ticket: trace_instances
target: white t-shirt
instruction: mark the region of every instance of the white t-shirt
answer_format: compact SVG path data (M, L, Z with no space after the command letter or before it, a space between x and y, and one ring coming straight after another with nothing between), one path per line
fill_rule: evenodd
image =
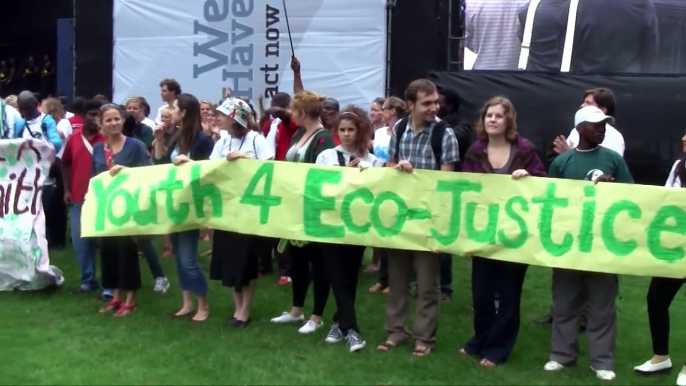
M278 132L278 126L282 121L278 118L274 118L276 119L273 119L270 125L270 129L267 135L266 140L269 145L275 152L276 150L276 140Z
M615 151L623 157L625 149L625 144L624 139L622 135L619 131L609 124L606 124L606 128L605 137L601 145L606 148ZM577 148L579 141L579 134L575 127L570 133L567 140L570 147Z
M43 133L42 126L43 119L45 118L46 114L40 112L40 115L32 120L26 121L27 125L28 125L28 129L24 128L22 132L22 138L29 139L33 138L31 134L32 133L40 134L41 138L46 139Z
M4 118L4 122L7 126L5 128L8 138L13 138L14 134L15 123L22 119L20 113L14 108L8 104L5 103L5 117L0 117L0 119Z
M72 134L73 130L71 123L66 119L61 119L57 124L56 129L64 135L64 137L62 140L63 145L62 146L56 156L61 159L63 154L66 147L66 142L70 135Z
M325 150L318 155L316 162L316 164L331 166L346 166L351 160L353 154L345 149L342 145L340 145L332 149ZM370 163L374 167L382 167L385 162L374 155L368 152L362 160ZM338 152L342 154L345 165L340 165Z
M154 130L157 125L156 124L153 120L147 117L140 122L143 124L149 127Z
M677 167L681 160L677 160L673 165L673 166L670 172L667 180L665 184L665 187L681 188L682 187L681 183L680 178L677 173Z
M67 111L65 114L64 120L65 119L69 119L75 116L74 115L72 112Z
M239 151L245 154L249 158L261 160L269 160L275 158L275 153L267 143L265 138L261 135L254 131L250 131L242 138L235 138L230 135L221 138L216 142L210 157L211 160L225 158L231 151Z
M391 136L388 132L388 127L384 127L376 130L374 136L373 145L374 155L382 160L386 162L390 162L389 149Z

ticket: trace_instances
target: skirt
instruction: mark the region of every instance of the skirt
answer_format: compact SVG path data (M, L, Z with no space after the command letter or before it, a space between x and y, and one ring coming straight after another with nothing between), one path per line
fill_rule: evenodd
M234 288L235 292L240 293L243 287L248 286L251 281L258 278L259 266L259 259L257 237L252 235L248 235L219 230L215 230L213 238L212 255L210 270L210 279L221 281L223 286Z

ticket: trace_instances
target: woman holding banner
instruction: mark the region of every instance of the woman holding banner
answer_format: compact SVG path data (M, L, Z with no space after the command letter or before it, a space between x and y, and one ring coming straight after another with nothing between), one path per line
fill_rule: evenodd
M650 284L647 297L648 315L652 340L653 356L650 360L639 366L634 367L636 373L648 375L661 373L672 370L672 363L669 353L669 345L670 323L669 309L676 295L684 284L684 279L653 277ZM664 187L673 188L686 188L686 135L681 139L684 155L681 159L675 162ZM677 385L686 386L686 365L684 365L677 379Z
M280 324L301 322L305 320L303 309L308 289L312 276L314 283L314 305L311 317L298 331L303 334L312 333L323 326L322 317L329 294L329 286L321 244L315 243L304 243L297 246L290 242L292 261L292 266L291 270L293 297L291 310L271 320L272 323ZM291 146L286 155L286 160L290 162L315 163L319 155L324 151L334 147L334 141L330 132L322 126L320 119L326 98L310 91L301 91L294 96L291 102L292 119L302 128L295 132L292 138Z
M334 322L325 340L328 343L338 343L345 339L350 352L357 352L366 346L366 342L360 335L360 330L356 320L355 303L359 273L366 246L343 244L322 244L328 277L336 302L337 310L333 317ZM372 166L377 167L383 166L384 162L370 153L367 146L370 140L371 128L371 123L364 111L354 106L348 106L339 116L337 131L342 145L323 151L317 158L316 164L361 168L365 169Z
M219 230L215 230L213 237L212 256L210 274L211 279L221 281L224 286L234 289L233 298L235 309L233 316L227 323L228 327L237 328L245 327L251 322L250 313L252 301L255 293L259 267L259 258L258 253L261 240L258 236ZM215 144L210 159L220 159L225 158L229 161L234 161L242 158L249 159L270 160L274 159L274 153L262 135L250 129L251 109L247 103L237 98L228 97L217 110L219 117L221 128L229 133Z
M136 310L135 292L141 288L141 278L138 254L138 248L134 237L128 236L120 237L103 237L101 244L101 272L102 284L104 288L113 289L113 298L99 312L104 313L115 311L115 316L124 316ZM151 165L150 155L145 144L134 138L125 136L122 131L124 120L123 112L118 105L109 104L102 107L100 111L100 126L107 139L104 143L99 143L93 146L92 169L92 177L109 170L110 175L116 175L125 168ZM126 298L123 298L122 291L126 291Z
M473 325L475 333L461 350L462 354L481 357L480 366L493 367L505 362L513 349L518 335L520 320L520 303L523 284L528 265L484 258L475 256L472 260ZM477 134L479 138L467 151L463 165L463 172L505 174L517 179L527 176L546 176L545 169L532 144L517 133L516 112L513 105L508 99L497 97L487 102L483 108L477 126ZM500 293L500 304L497 312L495 308L496 292Z
M173 123L179 126L178 134L173 140L170 146L165 150L163 141L155 141L154 156L156 163L172 163L176 166L195 161L208 160L214 145L211 138L203 133L201 121L200 104L196 96L181 93L171 106ZM192 319L193 322L205 322L209 316L209 307L206 297L208 290L208 285L204 275L197 261L197 252L199 241L199 229L177 232L170 235L173 248L175 254L183 303L182 308L172 316L178 318L190 316L193 312L193 296L198 297L198 309ZM163 138L163 130L159 125L155 130L155 139Z

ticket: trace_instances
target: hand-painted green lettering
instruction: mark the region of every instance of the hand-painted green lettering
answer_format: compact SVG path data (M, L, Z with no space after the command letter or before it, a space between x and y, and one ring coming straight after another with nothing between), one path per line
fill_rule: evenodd
M337 225L323 224L321 220L322 211L331 211L335 210L335 197L323 196L322 191L324 184L339 184L342 179L342 172L335 170L311 169L307 173L303 197L304 202L303 219L304 232L309 236L326 239L341 238L345 237L345 229L343 225Z
M667 205L660 208L654 217L647 229L647 242L650 253L657 259L672 263L683 259L684 255L684 249L681 245L670 249L662 246L661 234L665 232L677 234L682 236L686 234L686 211L675 205ZM673 219L675 225L667 225L668 219Z
M139 205L140 201L140 195L143 188L137 188L134 192L133 198L133 202L135 206L132 210L133 214L133 219L137 225L144 226L158 223L157 208L157 204L156 199L157 189L153 186L149 191L149 206L147 210L141 211Z
M362 225L355 224L353 218L351 210L352 205L355 200L360 199L366 204L372 204L374 200L374 194L367 188L362 188L346 194L341 205L341 218L347 229L351 232L357 234L363 234L368 232L371 227L371 222L367 222Z
M92 180L91 185L97 202L96 211L95 228L96 232L101 232L105 230L107 215L107 208L109 207L110 195L128 178L128 174L120 173L112 179L111 183L105 188L102 179L97 178Z
M621 200L612 204L606 211L601 222L601 237L607 250L616 255L622 257L629 255L638 247L638 243L632 239L625 241L618 240L615 235L614 231L614 227L617 216L622 212L626 211L630 218L636 220L640 219L642 214L641 208L635 203L628 200Z
M523 247L528 239L529 233L527 223L514 209L515 204L519 205L522 211L522 212L529 213L529 206L527 200L521 196L514 196L507 201L504 207L505 214L516 223L519 228L519 233L517 237L510 239L502 229L498 231L498 240L505 248L517 249Z
M122 189L118 189L108 198L107 215L110 223L116 227L121 227L130 221L133 213L133 209L137 208L137 205L134 201L132 194L128 190ZM122 206L124 208L124 212L120 216L116 216L114 210L116 199L120 197L123 199Z
M377 233L382 237L391 237L399 234L403 227L407 219L408 211L408 207L402 198L397 193L386 191L379 194L374 201L370 215L372 225ZM381 205L386 201L391 201L396 205L397 209L396 215L394 221L390 226L386 227L381 218L380 213Z
M222 196L218 187L213 184L201 184L201 180L200 176L201 172L201 164L193 164L191 168L191 179L190 184L196 216L200 219L205 217L204 206L205 199L209 198L212 208L212 217L218 218L222 217L223 210L222 205Z
M452 206L448 232L444 234L440 233L433 227L430 231L431 237L444 246L450 245L456 241L460 233L461 221L462 193L473 192L477 193L481 192L483 184L476 182L472 182L468 180L438 180L436 191L442 193L452 193Z
M590 253L592 248L594 236L593 230L596 207L596 200L594 199L596 195L596 188L592 185L588 185L584 187L584 197L593 199L589 200L585 200L582 205L582 214L579 234L577 239L579 246L579 252Z
M260 208L260 214L259 218L260 224L264 225L268 223L270 210L273 207L281 206L282 198L280 197L271 195L272 184L274 172L275 163L263 163L250 180L244 194L243 195L240 200L241 204L256 206ZM263 194L261 195L255 193L257 186L263 176L265 180L263 190Z
M487 223L484 229L480 230L476 230L476 212L478 205L477 203L467 203L465 220L466 232L468 238L479 243L491 244L495 244L499 210L500 204L489 204L487 210Z
M559 257L570 251L572 247L574 239L571 233L565 233L561 243L555 243L552 239L552 226L555 207L567 208L570 200L556 197L556 184L552 182L547 185L545 196L535 197L531 199L532 203L541 205L539 220L540 240L543 247L551 256Z
M162 181L158 184L158 191L162 192L166 192L165 202L166 212L168 217L172 223L177 225L186 221L189 215L190 208L188 203L180 203L177 210L174 205L174 201L173 192L176 190L182 190L184 186L182 181L176 179L177 168L170 168L166 180Z

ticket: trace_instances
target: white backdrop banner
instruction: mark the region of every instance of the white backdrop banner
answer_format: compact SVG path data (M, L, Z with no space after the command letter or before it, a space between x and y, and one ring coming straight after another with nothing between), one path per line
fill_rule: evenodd
M154 108L160 106L159 81L165 78L175 78L182 85L182 90L216 103L220 100L222 87L233 89L234 95L248 97L254 102L261 93L267 102L277 91L293 92L293 74L290 68L291 52L282 0L114 0L114 101L120 103L133 95L144 96ZM296 57L301 61L304 88L338 99L342 106L351 103L367 108L373 99L384 95L386 38L386 0L287 0L286 4Z
M47 141L37 140L14 139L10 140L0 140L0 291L41 289L51 285L61 285L64 281L61 271L50 264L47 247L45 218L42 203L42 188L49 171L51 163L49 159L54 157L54 149Z

